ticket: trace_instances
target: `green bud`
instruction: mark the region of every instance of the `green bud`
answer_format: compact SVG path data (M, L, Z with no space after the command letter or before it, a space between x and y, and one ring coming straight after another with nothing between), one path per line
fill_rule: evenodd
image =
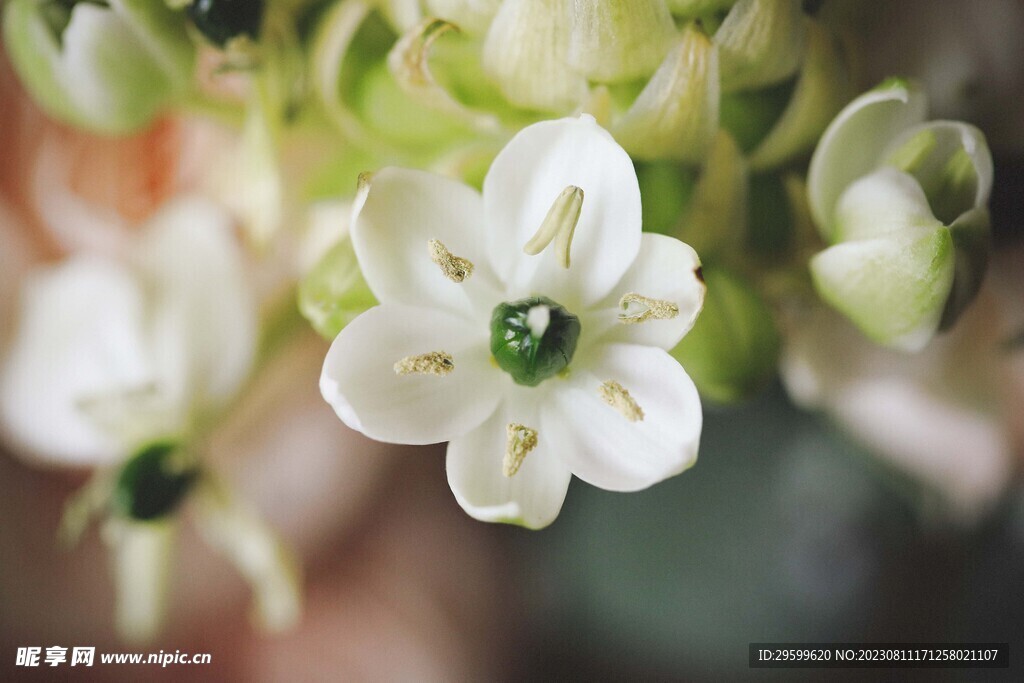
M715 268L703 268L703 274L707 287L703 309L693 328L671 353L687 370L702 395L710 400L722 403L740 400L750 396L766 384L775 374L779 349L779 340L770 309L746 281L727 271Z
M669 51L653 76L629 109L611 130L616 138L633 158L648 159L672 159L697 164L705 158L719 128L719 85L717 52L711 40L693 23L683 30L682 39Z
M194 60L194 48L186 32L183 12L172 11L165 3L148 0L110 0L106 2L65 2L30 0L10 0L4 9L4 42L16 71L34 98L51 115L72 124L106 133L126 133L144 126L190 84Z
M484 41L482 58L485 71L499 86L502 93L509 102L520 107L547 112L567 113L576 109L583 100L587 91L586 76L570 66L569 56L572 27L572 3L561 0L522 0L515 2L503 2Z
M152 521L170 514L180 504L198 478L198 472L195 468L183 467L175 461L179 453L177 444L161 442L146 447L127 461L117 479L111 501L114 513L139 521Z
M812 19L804 19L807 26L807 52L789 102L771 130L750 154L750 165L753 170L761 170L780 165L810 150L833 118L853 94L848 65L837 38Z
M795 73L802 61L806 39L806 30L800 0L737 0L713 38L719 47L722 88L726 92L762 87L784 80Z
M581 330L579 319L560 305L545 297L538 296L500 304L493 310L491 322L491 351L498 366L510 374L516 383L533 387L567 368L573 357Z
M665 54L676 40L676 29L672 18L663 0L576 0L572 4L572 36L569 53L569 64L593 81L607 83L623 82L650 75L662 61Z
M300 311L318 333L331 340L354 318L377 303L363 277L350 239L346 237L329 249L299 285L298 304Z
M223 47L232 39L245 35L254 40L259 37L264 9L264 0L196 0L188 7L188 14L199 31L215 45Z

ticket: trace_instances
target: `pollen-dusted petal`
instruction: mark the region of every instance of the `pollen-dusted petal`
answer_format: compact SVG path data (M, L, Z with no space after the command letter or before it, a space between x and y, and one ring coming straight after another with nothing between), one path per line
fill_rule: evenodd
M393 367L397 375L422 374L440 376L446 376L456 368L451 354L441 351L428 353L412 356L408 356L396 362Z
M397 305L382 305L369 310L343 329L332 345L324 364L320 385L323 396L346 424L377 440L396 443L425 444L450 440L477 426L492 414L500 398L503 373L491 365L487 325L472 324L453 314L442 311ZM395 361L418 356L428 349L442 350L457 360L457 370L441 378L429 373L396 374Z
M470 516L483 521L511 523L534 529L545 527L556 518L562 506L572 475L559 455L544 438L539 438L536 445L522 462L514 476L504 476L503 465L507 445L507 424L514 423L537 424L535 409L527 402L504 406L482 425L463 436L452 440L448 447L446 465L448 481L457 501Z
M700 260L692 248L677 239L659 234L645 233L642 238L640 253L631 268L606 299L583 322L592 329L606 329L606 340L658 346L667 350L672 349L693 325L702 307L706 288L700 275ZM624 324L623 316L638 315L633 321L643 319L639 324ZM600 315L602 322L592 321L595 315Z
M539 429L550 446L580 479L606 490L628 491L642 489L683 471L695 463L702 422L701 403L695 387L683 368L662 349L626 344L610 344L591 351L591 356L576 363L564 389L553 393L553 408L543 413ZM609 407L599 394L603 378L614 377L621 387L627 387L632 400L643 409L643 420L609 419Z
M600 385L597 392L604 401L631 422L636 422L644 419L644 413L642 409L626 388L614 380L607 380Z
M467 259L453 255L439 240L431 239L428 243L429 254L432 261L440 267L445 277L454 282L461 283L471 275L475 265Z
M538 431L518 423L508 423L506 427L506 435L507 441L505 455L502 465L502 472L505 477L512 477L517 473L526 457L538 445Z
M595 302L605 296L634 260L640 247L641 215L639 186L630 156L589 115L539 123L525 129L515 136L496 158L484 182L484 204L490 262L513 299L537 292L557 293L560 302L571 309ZM523 258L522 249L545 220L558 193L569 187L578 187L585 195L572 239L572 269L566 269L556 250L546 250L534 258Z
M459 182L426 172L394 168L386 168L375 173L369 181L364 202L355 215L351 232L353 245L367 283L380 302L437 308L462 313L469 311L471 294L465 285L448 277L448 269L438 267L425 247L433 239L461 258L474 265L474 287L486 286L493 281L485 254L482 204L475 190ZM453 274L460 268L451 268Z
M620 322L627 324L637 324L652 320L668 320L676 317L680 314L678 305L670 301L647 297L634 292L624 294L620 301L620 307L624 311L619 317Z

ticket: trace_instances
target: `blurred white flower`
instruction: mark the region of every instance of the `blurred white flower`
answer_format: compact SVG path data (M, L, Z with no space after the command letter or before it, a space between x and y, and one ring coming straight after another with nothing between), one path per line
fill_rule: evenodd
M863 339L843 318L820 306L806 311L789 321L780 372L792 399L804 408L824 410L846 430L898 470L938 494L938 513L968 523L981 519L1007 489L1014 471L1014 442L1010 422L1014 404L1004 392L1009 356L1002 346L1007 331L990 291L985 290L957 327L913 356L882 348Z
M390 168L375 174L357 203L351 237L368 285L382 303L354 320L338 335L326 359L321 380L321 393L348 425L378 440L414 444L448 441L447 469L450 486L464 509L478 519L544 527L558 515L572 474L601 488L625 491L642 489L688 468L696 458L702 419L700 401L690 377L667 352L691 329L705 294L696 253L681 241L659 235L641 235L640 197L635 171L625 151L589 116L536 124L525 129L498 155L484 182L483 197L465 185L426 173Z
M256 309L243 275L241 256L233 239L229 218L218 207L199 199L187 198L174 201L155 216L125 262L83 254L31 275L25 285L18 331L0 375L0 416L4 430L19 451L48 464L93 465L116 462L146 441L162 437L184 438L198 416L222 406L234 395L249 372L256 345Z

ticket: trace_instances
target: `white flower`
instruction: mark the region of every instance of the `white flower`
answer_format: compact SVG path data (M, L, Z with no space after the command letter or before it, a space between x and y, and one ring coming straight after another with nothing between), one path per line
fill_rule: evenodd
M558 515L572 474L600 488L621 491L640 490L686 469L695 462L702 422L700 399L687 373L667 354L693 325L705 295L696 253L686 244L658 234L642 234L638 181L628 155L590 116L534 124L520 132L498 156L485 179L482 195L460 183L422 172L389 168L376 173L357 201L351 237L367 282L381 304L358 317L335 339L324 364L320 390L344 422L374 439L413 445L447 441L448 480L462 508L477 519L543 527Z
M198 198L182 198L167 205L150 221L139 241L121 258L81 254L33 275L24 289L20 322L9 355L0 371L0 425L18 453L43 464L97 467L92 480L68 503L60 532L65 541L75 541L94 514L104 512L103 539L108 544L116 583L116 623L121 637L142 642L155 636L163 620L168 595L169 561L177 532L180 505L187 494L200 531L236 565L253 587L259 621L270 629L286 628L297 620L300 602L298 579L291 558L276 536L198 464L193 442L208 431L210 420L236 396L252 369L257 339L257 312L229 215L217 205Z
M83 254L32 275L24 289L20 324L0 376L0 423L19 452L44 463L89 466L116 462L150 439L185 436L196 416L219 407L233 397L250 370L256 343L256 305L247 287L229 217L219 207L192 197L171 203L154 217L140 241L124 260Z

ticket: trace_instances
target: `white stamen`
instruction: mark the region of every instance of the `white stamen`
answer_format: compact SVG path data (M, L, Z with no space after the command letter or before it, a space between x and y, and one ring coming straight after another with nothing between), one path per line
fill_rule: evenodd
M538 440L538 431L517 423L510 423L506 425L507 439L506 450L502 466L503 475L510 478L518 472L527 454L537 446Z
M620 300L619 305L626 312L619 315L619 322L626 324L637 324L652 319L662 320L676 318L679 313L678 305L670 301L655 299L643 296L637 293L627 293ZM629 312L632 305L633 312ZM640 309L636 310L638 305Z
M641 408L625 388L616 381L610 380L605 382L599 387L598 392L602 399L631 422L636 422L644 419L644 414Z
M542 304L534 306L529 309L527 314L526 323L530 330L532 338L541 339L546 331L550 323L550 307Z
M440 267L445 277L454 282L461 283L472 274L474 267L473 263L467 259L455 256L438 240L431 238L428 242L428 249L431 260Z
M439 376L446 376L454 370L454 362L451 355L443 351L436 351L419 355L409 356L402 359L394 364L394 370L397 375L420 374Z
M583 190L576 186L567 186L555 200L534 236L524 246L524 252L529 255L540 254L553 240L557 257L562 266L566 268L570 266L570 248L576 226L580 217L584 195Z

